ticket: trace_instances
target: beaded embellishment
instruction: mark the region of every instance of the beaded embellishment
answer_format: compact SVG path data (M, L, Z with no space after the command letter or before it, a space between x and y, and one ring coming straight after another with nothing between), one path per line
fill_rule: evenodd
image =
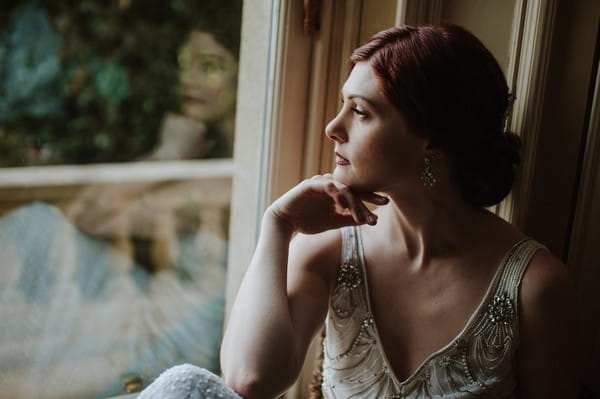
M424 168L420 174L420 179L424 186L430 188L434 186L437 180L434 174L431 166L432 158L429 156L425 156L424 160L425 164Z
M507 325L511 322L514 316L514 310L512 302L505 293L499 295L495 295L492 300L488 305L487 314L490 321L495 324L500 323Z
M354 289L359 287L362 283L361 270L353 264L349 263L345 263L341 265L339 273L337 279L337 283L344 288L349 289Z
M462 399L477 397L496 397L506 399L516 399L517 383L514 366L514 355L518 345L517 312L516 304L520 280L527 264L540 245L531 240L523 240L508 251L489 287L488 292L461 332L450 344L431 354L410 376L401 382L389 367L370 308L367 278L358 228L347 228L343 230L344 236L343 263L338 271L336 285L330 299L330 311L326 320L327 332L324 344L323 383L323 394L325 398L399 399L429 399L447 397Z

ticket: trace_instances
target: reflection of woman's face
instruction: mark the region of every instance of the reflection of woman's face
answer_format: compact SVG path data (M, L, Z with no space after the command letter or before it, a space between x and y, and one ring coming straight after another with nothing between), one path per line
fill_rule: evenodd
M386 192L391 189L405 189L418 182L418 175L423 166L423 161L427 141L408 131L404 117L387 99L381 89L379 80L368 62L359 62L354 67L342 90L343 106L339 113L327 126L326 135L335 142L336 160L337 165L334 171L334 178L358 190Z
M185 115L198 120L206 120L214 117L224 112L234 99L234 94L237 69L235 60L231 53L216 41L211 34L205 32L193 31L185 45L180 49L179 58L183 101L182 110Z

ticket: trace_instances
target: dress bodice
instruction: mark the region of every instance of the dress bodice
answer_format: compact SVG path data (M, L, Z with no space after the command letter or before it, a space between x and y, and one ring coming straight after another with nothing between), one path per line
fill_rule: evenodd
M484 297L460 334L444 347L431 354L412 375L402 382L395 375L384 353L370 306L367 279L359 230L355 227L342 228L342 263L338 271L336 284L330 299L324 343L323 378L322 390L325 398L411 398L450 398L457 399L479 397L508 399L516 397L517 385L515 355L518 344L518 315L517 308L519 289L523 274L531 258L542 245L530 239L519 241L504 257Z

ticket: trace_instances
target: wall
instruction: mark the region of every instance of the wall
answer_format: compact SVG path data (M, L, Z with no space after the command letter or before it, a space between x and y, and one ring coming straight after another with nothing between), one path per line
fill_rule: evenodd
M588 128L585 124L586 108L590 100L589 95L594 53L600 8L600 2L591 0L570 2L560 0L556 14L554 35L550 55L548 78L542 116L542 128L540 134L530 205L525 226L526 232L535 237L549 247L552 252L566 260L578 173L577 168L581 155L583 143L583 132Z

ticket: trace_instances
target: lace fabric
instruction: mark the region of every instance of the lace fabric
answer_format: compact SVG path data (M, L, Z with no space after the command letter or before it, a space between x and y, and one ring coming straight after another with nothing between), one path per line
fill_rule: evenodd
M404 381L400 381L394 374L384 353L370 307L367 281L359 230L355 227L342 228L342 264L339 270L335 289L331 297L326 323L326 334L324 342L323 377L322 389L324 398L437 398L456 399L478 397L510 399L516 397L517 384L515 365L515 354L518 344L518 317L517 310L518 292L523 273L536 250L543 246L529 239L517 243L507 254L499 266L486 294L460 334L447 345L429 356L414 373Z
M156 380L140 393L137 399L244 399L225 384L221 378L207 370L190 364L184 364L172 367L163 372Z

